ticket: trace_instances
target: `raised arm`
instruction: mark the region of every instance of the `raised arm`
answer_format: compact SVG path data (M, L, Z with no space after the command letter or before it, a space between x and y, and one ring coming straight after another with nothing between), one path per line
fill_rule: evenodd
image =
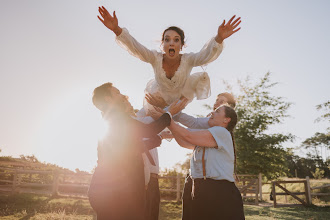
M201 50L197 53L191 53L187 54L188 58L188 63L189 61L192 66L198 66L205 65L217 59L221 53L223 49L223 41L230 36L240 30L240 28L237 28L240 23L240 18L238 18L234 21L232 20L236 17L234 15L226 24L225 19L222 24L218 27L218 31L216 37L212 38L209 42L207 42Z
M114 10L113 15L113 16L110 14L104 6L100 7L99 8L99 12L101 16L97 16L100 21L108 28L116 34L116 36L118 36L122 33L122 29L118 24L118 19Z
M184 100L179 100L173 103L167 112L162 114L157 120L155 117L155 121L150 123L151 124L145 124L139 121L135 120L136 125L136 130L138 130L141 136L144 137L149 137L156 134L160 133L164 128L170 125L172 116L176 114L182 109L186 106L188 100L186 99L182 99ZM156 108L161 112L163 112L163 110L157 107Z
M160 118L149 124L145 124L139 121L135 120L135 131L139 132L139 135L143 138L147 138L152 137L157 134L159 133L168 126L170 125L171 121L171 117L168 113L164 113Z
M206 129L210 127L208 123L209 118L196 118L194 117L181 112L184 109L185 105L180 105L180 103L177 102L173 103L169 106L169 111L173 111L178 113L172 116L174 120L179 122L187 127L195 129ZM188 101L188 99L184 98L182 99L186 104Z
M205 117L199 118L194 117L190 115L181 112L172 118L176 121L179 122L185 126L189 128L198 129L206 129L210 127L208 123L209 119L210 118Z
M171 133L171 134L175 139L178 144L182 147L189 149L192 149L192 151L195 147L196 146L192 144L186 141L185 141L177 135L175 135Z
M153 64L155 60L157 53L156 51L152 51L147 48L141 44L129 34L128 30L124 28L121 28L118 24L118 19L114 10L113 15L113 16L108 12L106 8L102 6L103 7L99 7L99 12L101 16L102 17L98 16L99 20L108 28L116 34L116 41L120 46L126 50L132 55L136 57L145 62L147 62Z
M234 19L236 15L234 15L226 24L224 19L223 23L219 26L218 31L218 33L216 37L215 38L216 41L220 44L227 38L231 36L233 34L240 30L240 28L237 28L238 26L241 22L240 17L235 20Z
M195 146L210 147L217 147L217 144L210 131L206 130L196 131L189 131L189 130L172 121L171 124L168 128L169 128L176 139L178 138Z

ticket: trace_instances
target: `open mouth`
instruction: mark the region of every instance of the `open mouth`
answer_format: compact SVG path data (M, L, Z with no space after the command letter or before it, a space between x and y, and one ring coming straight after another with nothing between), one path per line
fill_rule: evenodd
M173 49L169 49L169 54L170 56L174 56L175 54L175 50Z

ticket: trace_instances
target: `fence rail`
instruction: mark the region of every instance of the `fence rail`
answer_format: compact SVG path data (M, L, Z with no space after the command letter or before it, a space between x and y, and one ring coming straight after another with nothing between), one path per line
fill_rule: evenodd
M2 168L0 166L0 191L6 191L16 193L32 193L53 195L68 196L87 198L87 192L92 175L93 174L80 174L68 173L53 171L27 170L20 169ZM259 176L253 175L237 175L241 178L237 185L241 193L243 198L254 198L257 205L259 199L262 199L262 194L261 187L262 189L261 174ZM171 180L172 184L171 188L160 188L160 191L167 192L172 192L176 193L176 200L179 201L182 195L184 178L179 174L176 176L159 176L159 180L165 180L163 181ZM37 175L39 178L32 181L32 175Z
M277 181L272 181L272 192L271 192L273 199L273 206L275 207L290 206L302 205L307 206L312 205L312 196L330 196L330 193L313 193L312 190L326 188L330 187L330 183L322 186L312 187L310 185L310 180L309 176L306 176L306 179L300 180ZM301 203L302 204L278 204L275 197L280 195L289 195L291 196ZM304 184L304 192L291 192L285 188L286 187L281 185L281 184L285 184L287 183L300 183ZM301 199L296 195L305 195L305 200ZM283 192L280 193L276 192L276 187L280 188Z
M239 182L238 180L236 183L236 184L238 188L242 195L242 198L249 199L254 199L255 204L258 205L259 203L259 199L262 200L262 175L261 173L258 175L248 175L244 174L242 175L238 175Z
M330 193L313 193L312 190L318 189L329 188L330 186L330 184L326 184L326 185L314 187L310 187L310 192L311 196L319 196L317 197L322 196L330 196ZM306 179L308 182L309 185L309 177L306 177Z

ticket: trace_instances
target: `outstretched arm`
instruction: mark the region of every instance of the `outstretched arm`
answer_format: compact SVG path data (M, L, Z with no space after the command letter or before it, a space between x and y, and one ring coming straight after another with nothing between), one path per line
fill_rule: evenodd
M198 66L205 65L217 59L221 53L223 49L223 41L230 36L240 30L240 28L237 28L240 23L240 18L235 19L234 21L235 16L233 16L226 24L225 19L222 24L218 27L218 31L216 37L212 38L209 42L207 42L201 50L197 53L191 53L187 54L187 59L189 63L193 66Z
M184 99L185 100L179 101L179 100L172 104L170 108L167 113L163 113L158 119L153 122L149 124L145 124L139 121L135 120L135 125L137 129L142 137L150 137L153 135L157 134L162 131L165 127L169 126L171 122L171 116L177 114L179 110L183 109L186 105L188 100ZM162 109L157 108L161 111Z
M188 130L176 123L172 120L171 125L167 128L169 128L176 139L178 138L195 146L210 147L217 147L217 144L210 131L206 130L196 131L190 131Z
M154 109L150 109L150 113L151 117L155 120L159 118L164 112L165 114L165 109L169 109L168 110L171 114L173 116L177 115L180 112L185 108L188 102L188 99L184 98L181 99L174 102L167 108L163 109L159 107L153 105Z
M122 31L121 27L119 27L118 23L118 19L114 10L113 15L113 16L110 14L104 6L101 7L99 7L99 12L101 16L97 16L100 21L108 28L113 31L116 35L117 36L119 36L120 35Z
M135 125L135 131L139 132L139 135L143 138L148 138L153 136L157 134L170 125L171 121L171 118L169 114L165 113L160 117L160 118L153 122L149 124L145 124L139 121L135 120L134 119Z
M187 114L181 112L175 116L173 116L173 119L178 122L179 122L185 126L189 128L196 129L206 129L210 128L209 123L208 125L209 118L207 117L197 118Z
M185 141L176 134L172 134L172 135L175 139L178 144L182 147L184 148L191 149L193 150L195 147L196 146L192 144L186 141Z
M120 46L126 50L132 55L136 57L145 62L147 62L153 64L155 60L155 57L157 53L156 51L152 51L145 47L141 44L129 34L128 30L124 28L121 28L118 24L118 19L114 10L113 15L110 14L104 6L98 8L100 15L98 18L104 25L116 34L116 41Z
M224 19L223 23L219 26L218 31L218 33L215 39L220 45L223 41L225 39L229 37L233 34L240 30L240 28L237 28L238 26L241 22L240 17L233 21L236 15L234 15L226 24Z

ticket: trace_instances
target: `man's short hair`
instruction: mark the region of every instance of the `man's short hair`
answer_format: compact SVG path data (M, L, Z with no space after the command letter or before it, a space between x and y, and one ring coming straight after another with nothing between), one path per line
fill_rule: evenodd
M224 92L224 93L217 94L219 95L216 97L223 96L228 100L228 104L233 108L235 108L236 104L236 101L234 97L231 93Z
M95 106L100 110L103 112L105 112L107 108L107 106L105 100L105 96L112 96L111 91L108 89L110 88L114 85L111 84L113 83L107 82L98 87L94 89L93 94L92 101Z

